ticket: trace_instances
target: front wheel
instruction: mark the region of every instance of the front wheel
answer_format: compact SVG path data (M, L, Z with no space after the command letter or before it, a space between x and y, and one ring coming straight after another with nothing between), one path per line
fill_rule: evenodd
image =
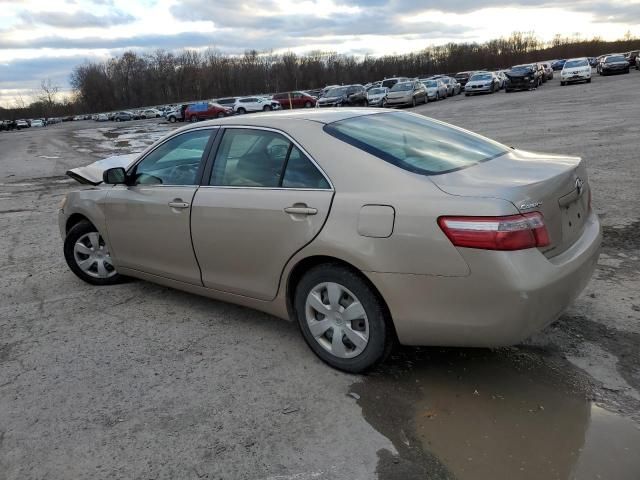
M243 108L238 108L237 111L237 113L241 115L246 113L246 110Z
M269 105L266 105L263 107L263 111L271 111L272 109L273 108Z
M222 112L220 112L217 114L217 118L224 118L225 116L226 115Z
M85 282L95 285L110 285L122 282L124 278L118 273L113 265L108 247L101 235L89 221L81 221L69 230L64 242L64 254L66 262L73 273Z
M304 275L295 290L295 313L304 339L317 356L333 367L351 373L359 373L372 367L383 360L391 349L393 336L385 306L376 294L363 278L352 270L336 264L324 264L313 268Z
M591 83L591 78L588 78L586 81L586 83Z
M565 86L566 84L566 82L562 81L560 82L561 86Z
M175 123L176 121L176 117L172 116L171 115L168 119L170 123Z

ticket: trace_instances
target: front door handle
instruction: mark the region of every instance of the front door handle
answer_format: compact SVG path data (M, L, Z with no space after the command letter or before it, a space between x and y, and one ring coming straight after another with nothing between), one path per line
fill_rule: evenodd
M178 200L168 202L168 206L172 208L181 209L187 208L191 205L187 202L182 201Z
M285 212L289 214L296 215L316 215L318 211L317 210L317 209L305 206L291 206L293 207L288 207L284 209Z

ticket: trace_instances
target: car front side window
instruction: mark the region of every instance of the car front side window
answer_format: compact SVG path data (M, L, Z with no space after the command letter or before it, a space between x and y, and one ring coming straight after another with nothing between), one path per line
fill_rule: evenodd
M133 175L135 185L195 185L197 181L197 175L207 143L212 132L210 129L187 132L172 138L155 149L136 165Z

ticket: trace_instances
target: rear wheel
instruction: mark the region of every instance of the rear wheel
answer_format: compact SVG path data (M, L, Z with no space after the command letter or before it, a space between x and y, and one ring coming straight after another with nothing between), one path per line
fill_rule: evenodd
M242 107L237 109L237 113L241 115L244 114L246 114L246 110Z
M391 349L393 336L389 324L385 306L368 284L355 272L342 266L333 264L325 264L313 268L304 275L295 290L295 313L304 339L317 356L333 367L352 373L358 373L370 368L384 359Z
M304 107L307 108L311 108L312 106L311 102L307 101L306 103L305 101Z
M101 235L89 221L81 221L69 230L64 242L64 256L69 267L76 276L88 283L95 285L112 285L120 282L125 279L118 273L113 265L107 245Z
M176 117L174 116L170 116L168 119L170 123L175 123L176 121Z
M263 111L271 111L272 109L273 108L269 105L265 105L263 108Z
M198 117L195 115L194 115L190 117L190 122L194 123L198 121Z

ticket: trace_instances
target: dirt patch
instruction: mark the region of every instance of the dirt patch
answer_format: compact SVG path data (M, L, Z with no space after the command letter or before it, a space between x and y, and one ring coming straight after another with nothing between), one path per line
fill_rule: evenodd
M640 221L635 221L622 227L615 227L607 226L603 227L603 246L605 249L626 250L640 250Z

